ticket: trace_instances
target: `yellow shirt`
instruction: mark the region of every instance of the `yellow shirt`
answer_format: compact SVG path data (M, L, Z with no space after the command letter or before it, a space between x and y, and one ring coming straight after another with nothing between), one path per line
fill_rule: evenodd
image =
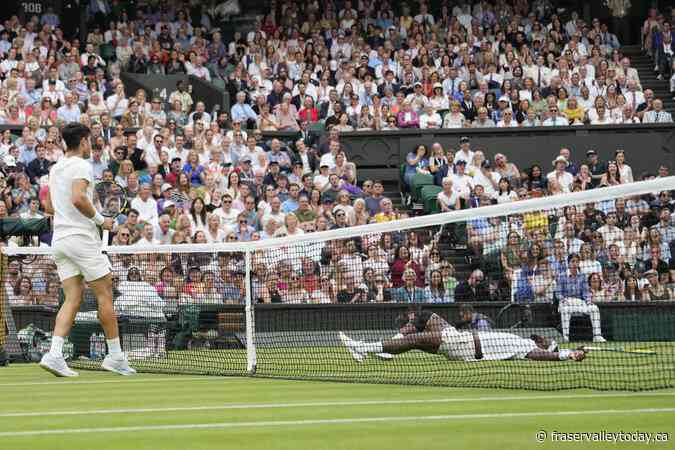
M563 112L567 117L570 121L579 120L579 121L583 121L584 117L584 112L583 108L579 107L573 109L566 108Z
M396 216L393 212L391 215L385 215L384 213L380 212L381 213L377 213L374 217L375 222L378 223L389 222L395 220L396 220Z
M549 226L548 215L544 212L532 212L530 213L525 213L523 218L524 222L524 229L530 232L539 229L546 234L548 234L548 224Z

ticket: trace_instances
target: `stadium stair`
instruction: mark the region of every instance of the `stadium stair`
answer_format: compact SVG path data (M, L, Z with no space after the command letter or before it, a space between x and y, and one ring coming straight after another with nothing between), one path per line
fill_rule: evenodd
M642 51L639 45L623 46L622 51L624 55L630 58L632 66L638 70L642 89L652 89L656 98L663 100L664 109L675 116L675 103L669 90L669 80L658 80L654 71L654 63L653 59Z

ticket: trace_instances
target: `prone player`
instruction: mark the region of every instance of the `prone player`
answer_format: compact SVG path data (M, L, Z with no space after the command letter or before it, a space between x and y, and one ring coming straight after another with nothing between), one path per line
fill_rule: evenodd
M362 362L368 354L398 354L413 350L421 350L428 353L442 355L452 360L474 361L491 360L526 359L541 361L583 361L587 352L582 348L575 350L558 350L555 344L540 336L533 336L529 339L510 333L489 331L459 331L438 315L424 310L421 314L411 314L410 321L402 326L399 334L392 338L377 342L365 342L353 340L342 332L339 333L340 339L357 362Z
M90 128L78 123L70 123L63 128L62 135L67 147L65 157L51 168L49 180L49 191L46 201L46 212L54 214L52 247L54 258L65 296L65 300L57 315L50 351L44 355L40 363L41 367L57 376L68 377L78 376L78 373L68 367L62 353L64 339L69 333L83 298L85 280L94 292L98 303L98 316L104 331L109 352L102 364L103 369L123 375L130 375L137 372L129 366L126 356L121 349L117 320L113 306L111 273L109 260L101 252L102 243L97 226L110 230L114 226L111 218L106 219L93 207L93 168L87 160L91 156Z

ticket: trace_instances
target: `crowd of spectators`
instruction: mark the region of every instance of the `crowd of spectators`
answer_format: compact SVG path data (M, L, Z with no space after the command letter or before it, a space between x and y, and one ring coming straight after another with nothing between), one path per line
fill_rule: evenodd
M0 217L40 218L50 166L64 155L58 127L72 120L91 125L92 161L95 181L113 181L125 188L131 207L118 218L111 244L122 246L253 241L406 218L385 195L382 181L360 178L339 135L357 129L551 125L583 123L665 122L669 120L659 100L642 91L637 72L621 54L617 40L599 20L586 25L577 15L559 16L548 1L460 3L431 13L425 3L394 13L387 2L345 2L341 6L276 2L254 31L225 43L204 17L180 2L162 2L161 10L141 3L133 13L113 4L106 24L98 14L86 43L65 39L58 29L58 17L32 17L24 24L12 18L0 33L1 71L0 122L24 126L18 138L6 130L0 141L2 163ZM629 286L632 274L638 282L639 294L625 299L656 299L648 272L655 267L670 299L672 226L660 220L673 206L669 192L655 197L562 211L469 222L465 235L460 229L399 232L254 254L252 280L256 302L357 302L372 301L443 302L510 298L527 301L552 297L532 289L534 277L545 277L546 260L552 266L549 276L562 276L567 269L554 250L566 227L573 226L574 237L591 247L583 256L600 264L601 283L612 282L607 266L621 258L621 283ZM551 173L538 163L521 170L500 153L491 162L464 137L456 150L438 144L417 147L406 159L405 183L417 172L431 173L443 190L437 199L442 210L475 207L634 181L621 150L613 161L603 163L591 149L584 161L562 148ZM161 296L177 300L241 302L244 279L241 254L111 255L116 283L149 283ZM210 112L182 81L166 98L150 97L142 89L129 96L118 74L123 70L144 73L185 73L222 83L235 99L230 111ZM8 292L13 303L47 302L56 281L43 274L48 261L40 259L40 269L12 268ZM469 246L471 274L458 280L439 242ZM620 212L621 240L596 240L614 210ZM295 140L263 139L263 130L296 130ZM565 260L578 250L565 244ZM658 258L649 257L654 246L659 248ZM662 241L655 246L654 226ZM669 174L664 165L657 176Z

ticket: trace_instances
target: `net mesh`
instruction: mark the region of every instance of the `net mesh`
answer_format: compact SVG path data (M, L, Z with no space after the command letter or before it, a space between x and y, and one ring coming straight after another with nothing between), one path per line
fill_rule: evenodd
M588 388L641 390L672 386L675 366L675 309L671 254L674 234L670 212L674 178L661 179L552 197L528 199L381 224L299 235L288 222L288 237L251 242L204 245L106 247L113 273L114 298L123 346L135 369L151 372L258 376L360 382L540 389ZM3 273L4 290L21 329L30 323L49 332L62 295L49 249L5 249L8 260ZM71 365L82 368L98 368L106 350L93 295L88 289L69 339L73 346ZM570 362L581 354L573 351L582 345L591 348L581 363Z

